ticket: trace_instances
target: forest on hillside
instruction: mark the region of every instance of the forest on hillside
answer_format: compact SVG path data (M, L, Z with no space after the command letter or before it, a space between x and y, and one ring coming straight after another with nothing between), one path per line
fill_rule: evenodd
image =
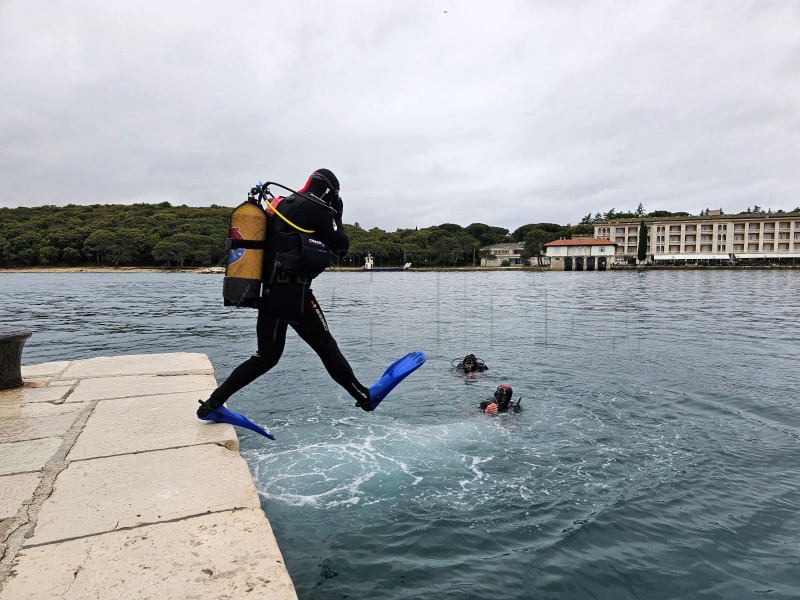
M42 206L0 209L0 266L6 267L102 265L152 267L204 267L222 265L225 257L224 247L232 208L220 206L203 207L175 206L164 202L159 204ZM410 262L416 266L464 266L477 265L490 255L484 249L492 244L508 242L525 242L524 258L535 256L548 241L580 234L592 234L594 222L605 219L674 216L689 215L659 211L645 214L640 205L636 212L609 211L585 216L579 224L530 223L511 231L506 228L479 223L466 226L450 223L418 229L399 229L391 233L378 228L365 229L357 223L344 225L351 241L349 255L337 257L336 262L343 266L361 266L367 253L373 254L377 265L398 265Z

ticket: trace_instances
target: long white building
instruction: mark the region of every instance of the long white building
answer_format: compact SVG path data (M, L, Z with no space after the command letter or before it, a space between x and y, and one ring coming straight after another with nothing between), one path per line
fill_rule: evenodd
M643 219L648 229L648 242L647 255L656 261L741 261L787 259L788 263L800 258L800 212L788 213L723 215L712 210L709 216L650 218ZM597 223L594 227L595 237L608 239L616 243L615 262L620 263L637 256L639 226L642 219L632 220L615 220Z

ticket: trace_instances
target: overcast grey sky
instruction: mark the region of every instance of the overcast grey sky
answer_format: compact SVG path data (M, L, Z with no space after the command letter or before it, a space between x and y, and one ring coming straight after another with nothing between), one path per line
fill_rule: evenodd
M709 206L733 213L753 204L789 210L800 204L800 1L505 1L191 1L138 0L134 2L0 0L0 206L148 202L237 205L260 178L300 187L313 168L330 167L340 178L347 222L386 229L479 221L512 229L529 222L575 223L588 212L637 208L697 211Z

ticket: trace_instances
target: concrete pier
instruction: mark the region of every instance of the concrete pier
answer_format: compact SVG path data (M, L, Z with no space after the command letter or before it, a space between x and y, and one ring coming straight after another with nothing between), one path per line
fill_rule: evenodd
M212 366L205 354L168 354L107 357L22 367L24 387L0 392L0 600L110 598L244 598L297 599L296 594L245 461L240 457L238 439L231 425L203 423L194 416L198 400L217 387Z

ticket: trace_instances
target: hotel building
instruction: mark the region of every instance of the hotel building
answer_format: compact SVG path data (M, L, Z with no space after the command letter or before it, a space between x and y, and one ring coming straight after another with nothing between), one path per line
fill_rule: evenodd
M710 211L708 216L649 218L630 220L615 220L597 223L594 227L595 237L607 239L616 243L615 262L619 264L637 256L639 224L643 219L648 228L648 242L647 255L655 261L728 261L745 262L768 259L772 261L783 259L790 263L800 258L800 212L784 213L723 215L718 211Z

